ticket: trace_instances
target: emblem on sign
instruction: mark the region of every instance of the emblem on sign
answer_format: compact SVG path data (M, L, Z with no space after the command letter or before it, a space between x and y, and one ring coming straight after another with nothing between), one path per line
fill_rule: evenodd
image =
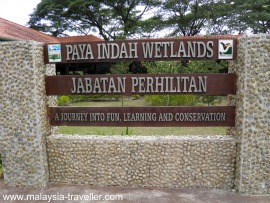
M60 62L62 61L61 56L61 45L59 44L50 44L52 45L48 45L48 52L49 62Z
M218 47L218 59L233 59L233 40L219 40Z

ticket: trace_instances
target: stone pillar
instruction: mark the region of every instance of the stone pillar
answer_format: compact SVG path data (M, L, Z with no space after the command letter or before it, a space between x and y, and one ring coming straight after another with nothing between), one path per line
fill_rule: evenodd
M236 72L238 77L237 84L237 92L236 96L231 98L231 102L236 104L236 126L232 129L231 133L234 134L238 141L236 177L236 188L240 193L253 194L270 194L270 125L270 35L253 35L239 38L237 60L232 62L228 72Z
M52 76L56 75L56 65L54 64L47 64L46 67L46 71L45 75L48 76ZM52 107L50 106L54 106L54 107L58 105L57 102L57 96L47 96L47 106ZM59 134L59 127L57 126L49 126L49 133L48 133L49 135L54 134Z
M43 61L43 44L29 41L18 41L14 42L4 42L0 43L0 71L1 75L0 82L0 133L0 151L3 156L4 175L5 183L11 186L20 186L45 187L48 181L48 170L46 150L46 137L49 132L48 128L46 106L47 101L45 93L45 73L46 69Z

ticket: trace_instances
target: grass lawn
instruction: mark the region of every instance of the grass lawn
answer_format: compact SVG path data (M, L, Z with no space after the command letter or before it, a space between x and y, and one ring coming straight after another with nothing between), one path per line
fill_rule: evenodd
M126 128L124 127L86 127L64 126L60 126L60 132L63 134L83 134L88 135L86 134L93 135L225 135L226 133L226 128L224 127L158 127L160 128L152 127L128 127L128 133Z
M152 127L128 127L128 129L125 127L98 127L92 126L88 127L68 126L60 126L59 129L61 134L77 134L100 135L226 135L226 127L158 127L160 128ZM82 102L70 104L70 106L78 106L82 107L84 106L103 107L107 107L122 106L122 100L118 101L110 101L88 102ZM123 106L148 106L148 105L143 98L137 99L138 100L133 100L126 98L123 103ZM224 98L220 105L226 105L226 99Z

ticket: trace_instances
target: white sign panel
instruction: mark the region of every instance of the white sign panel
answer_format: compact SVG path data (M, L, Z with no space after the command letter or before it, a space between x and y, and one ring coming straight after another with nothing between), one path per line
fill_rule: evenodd
M59 44L50 44L52 45L48 45L48 52L49 62L60 62L62 61L61 56L61 45Z
M219 40L218 45L218 59L233 59L233 40L231 39L223 39L225 40L221 39L223 40Z

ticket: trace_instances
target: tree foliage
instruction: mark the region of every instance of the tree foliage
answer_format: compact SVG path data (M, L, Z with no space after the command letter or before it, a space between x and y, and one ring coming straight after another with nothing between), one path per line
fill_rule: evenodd
M206 34L230 34L234 33L241 34L246 32L259 33L270 33L270 0L236 0L232 1L226 0L131 0L103 0L99 1L93 0L42 0L36 7L34 11L30 16L29 24L32 28L58 36L65 35L69 32L75 32L79 34L87 34L90 32L96 32L106 40L121 39L139 37L156 37L161 31L165 31L169 36L190 36Z
M63 35L68 31L74 31L80 34L87 34L91 31L98 32L105 40L118 39L129 37L137 33L138 26L142 24L143 15L150 11L158 3L153 0L103 0L99 1L93 0L42 0L37 6L34 11L30 16L29 24L32 28L46 32L50 32L55 36Z
M270 31L270 1L268 0L237 0L233 1L229 1L231 6L231 13L229 17L228 27L231 29L238 31L239 34L245 33L246 31L250 31L255 34L262 33L269 33Z
M170 35L174 36L178 35L183 36L191 36L198 35L201 31L209 17L209 12L214 4L214 0L167 0L169 1L164 1L160 10L163 15L163 24L165 28L170 27L172 31L171 31Z

